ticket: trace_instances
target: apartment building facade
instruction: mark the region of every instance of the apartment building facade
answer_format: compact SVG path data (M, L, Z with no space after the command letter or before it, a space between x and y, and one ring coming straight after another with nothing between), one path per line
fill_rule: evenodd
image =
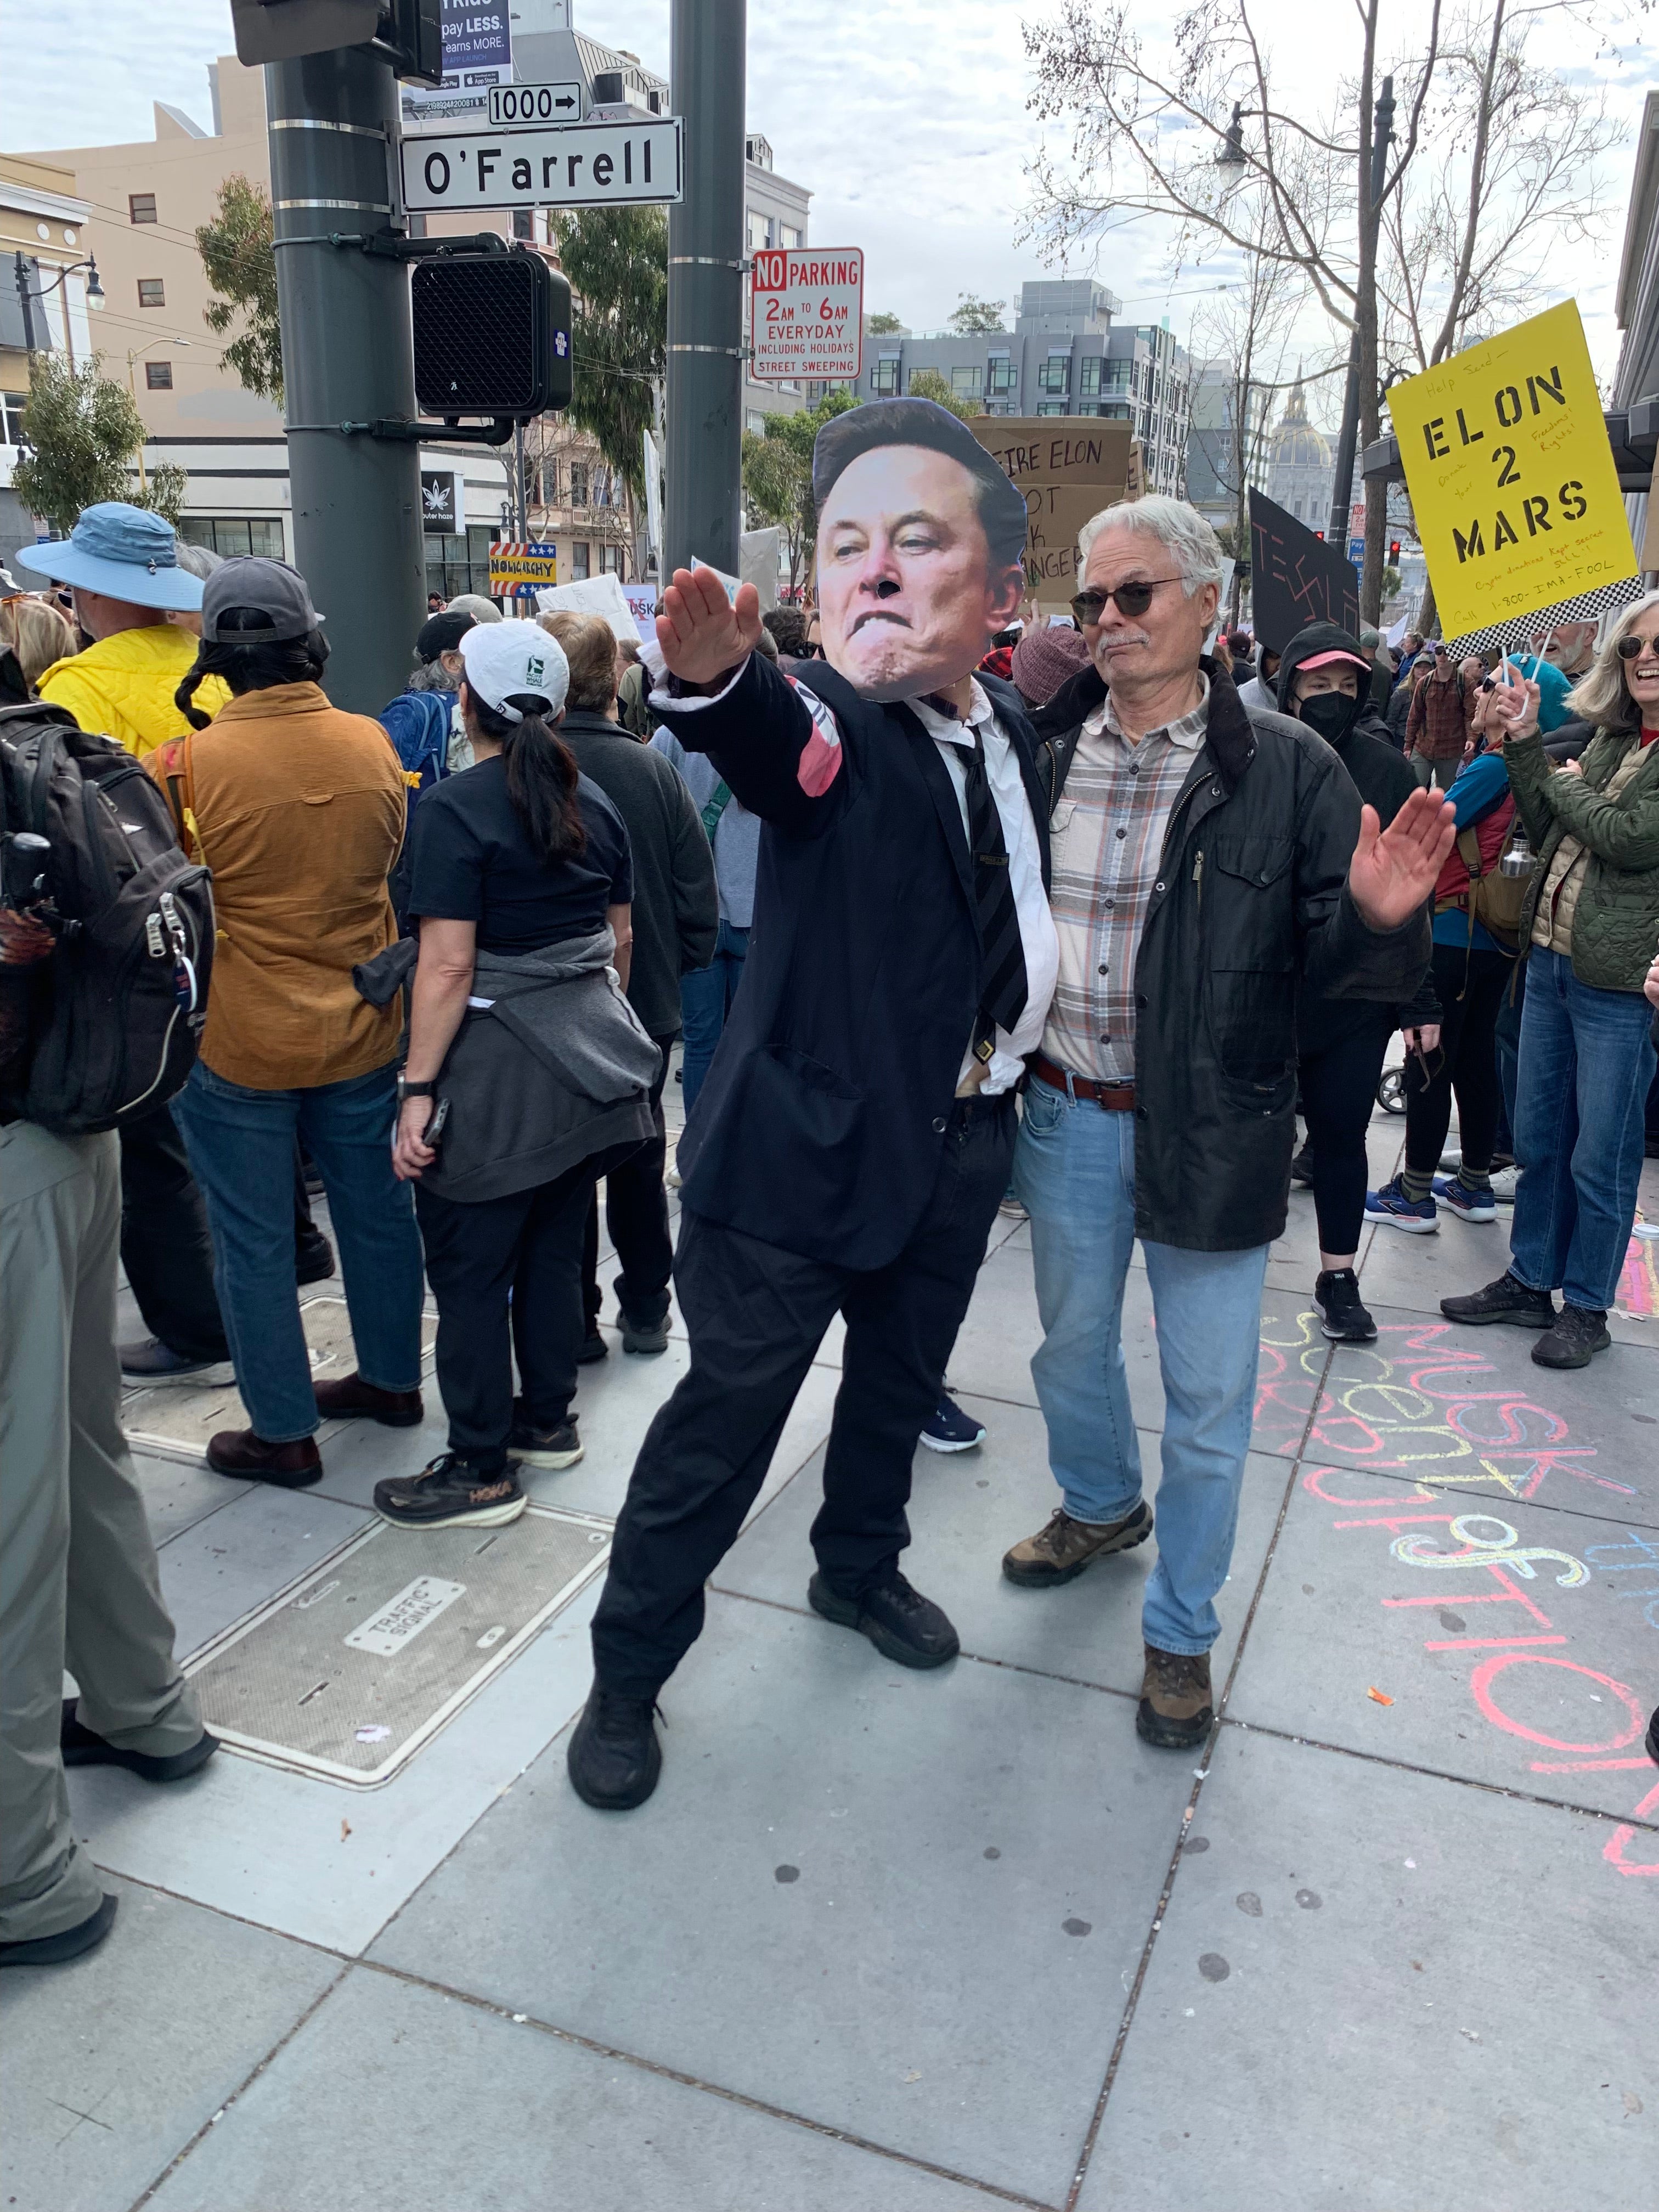
M11 490L12 471L21 453L21 417L28 391L30 358L37 353L51 353L75 366L91 359L96 341L88 300L90 209L76 191L74 173L57 162L32 156L0 156L0 563L9 566L19 546L35 541L38 526Z

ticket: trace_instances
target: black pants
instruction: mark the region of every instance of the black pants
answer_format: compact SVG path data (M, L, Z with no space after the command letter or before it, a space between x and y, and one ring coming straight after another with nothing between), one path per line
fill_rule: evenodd
M1406 1165L1416 1173L1427 1173L1437 1167L1447 1138L1454 1093L1457 1104L1462 1158L1474 1170L1490 1170L1501 1102L1495 1043L1498 1018L1511 977L1513 961L1503 952L1435 944L1430 971L1441 1002L1441 1062L1429 1061L1437 1070L1425 1083L1421 1062L1408 1060L1405 1079L1407 1106Z
M513 1364L516 1354L525 1417L538 1430L554 1428L566 1419L577 1380L576 1354L581 1340L580 1259L584 1229L596 1179L625 1148L592 1155L554 1181L506 1196L467 1204L446 1198L416 1182L415 1197L429 1284L439 1308L434 1370L449 1422L449 1447L485 1473L500 1471L514 1418Z
M1391 1029L1378 1018L1320 1052L1303 1055L1298 1069L1302 1103L1312 1155L1313 1186L1321 1252L1339 1255L1355 1253L1363 1224L1369 1168L1365 1141Z
M613 1286L624 1317L644 1327L659 1323L667 1313L673 1254L664 1181L665 1131L661 1103L673 1038L655 1040L663 1060L650 1095L654 1134L606 1175L606 1224L621 1269ZM598 1282L599 1207L597 1187L589 1207L582 1256L584 1316L589 1328L597 1322L603 1299Z
M918 1432L933 1409L1010 1171L1017 1122L1010 1095L955 1105L926 1211L902 1253L883 1269L861 1273L807 1259L685 1212L673 1279L690 1338L691 1369L653 1421L634 1468L592 1632L597 1676L605 1686L630 1696L653 1696L702 1631L705 1582L730 1547L762 1485L790 1408L836 1310L847 1320L842 1371L824 1468L823 1501L810 1537L827 1583L852 1596L880 1577L910 1540L905 1510Z
M226 1362L231 1358L215 1290L213 1252L204 1201L191 1171L185 1143L169 1108L163 1106L125 1126L120 1133L121 1261L147 1330L171 1350L188 1358Z

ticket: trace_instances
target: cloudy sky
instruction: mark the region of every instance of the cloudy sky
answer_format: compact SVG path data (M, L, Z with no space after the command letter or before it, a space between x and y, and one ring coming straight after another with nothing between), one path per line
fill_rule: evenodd
M867 257L869 306L893 310L915 329L940 325L963 292L1012 301L1023 278L1059 273L1019 238L1038 126L1025 107L1031 80L1018 26L1057 3L1054 0L788 0L787 6L750 6L748 120L772 141L778 168L812 191L811 237L823 245L862 246ZM31 13L26 37L17 35L22 0L6 0L11 19L0 99L0 148L14 151L150 137L152 101L164 99L209 121L205 64L234 47L227 0L59 0ZM1599 252L1562 246L1540 260L1537 306L1577 296L1599 372L1611 372L1619 344L1609 307L1631 174L1634 125L1645 91L1659 81L1653 45L1641 46L1639 0L1596 0L1594 21L1546 18L1532 48L1540 63L1602 86L1626 137L1607 161L1603 182L1609 217ZM1145 222L1073 255L1064 274L1097 274L1124 301L1126 319L1152 321L1165 313L1184 342L1204 295L1190 271L1171 276L1167 238ZM1286 104L1309 116L1329 104L1328 58L1308 40L1306 0L1257 0L1255 9ZM668 0L574 0L576 25L667 72ZM1418 0L1390 0L1399 50L1408 50L1417 26ZM1141 17L1149 44L1165 35L1161 10L1149 5Z

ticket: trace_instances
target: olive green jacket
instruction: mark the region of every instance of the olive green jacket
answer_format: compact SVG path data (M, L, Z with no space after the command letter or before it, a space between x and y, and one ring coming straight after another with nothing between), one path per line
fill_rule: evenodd
M1519 923L1521 943L1527 945L1550 862L1564 835L1571 831L1586 848L1585 872L1573 924L1572 966L1577 980L1592 988L1639 993L1659 945L1659 740L1615 801L1604 796L1605 787L1630 748L1640 743L1639 730L1597 730L1581 757L1581 775L1561 775L1547 757L1539 732L1504 743L1504 755L1520 816L1539 860Z

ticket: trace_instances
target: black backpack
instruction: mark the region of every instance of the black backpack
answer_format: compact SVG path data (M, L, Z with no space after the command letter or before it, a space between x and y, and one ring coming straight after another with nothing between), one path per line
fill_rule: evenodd
M30 832L48 841L43 892L63 924L36 990L26 1054L12 1065L0 1097L0 1111L70 1136L116 1129L167 1103L182 1087L194 1062L205 1013L215 935L210 872L180 851L167 800L137 761L112 738L83 733L64 709L36 702L0 708L0 835Z

